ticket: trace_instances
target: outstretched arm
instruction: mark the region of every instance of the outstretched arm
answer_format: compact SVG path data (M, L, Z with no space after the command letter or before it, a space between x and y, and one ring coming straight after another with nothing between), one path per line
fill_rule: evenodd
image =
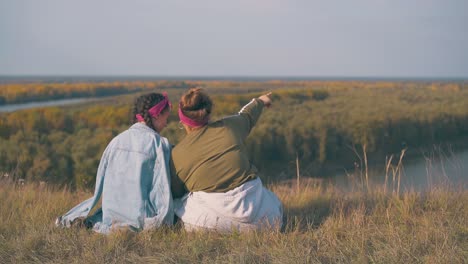
M240 134L243 139L247 137L253 127L254 127L260 116L264 107L271 107L271 92L258 97L253 99L241 109L237 115L230 118L229 119L233 124L234 129Z

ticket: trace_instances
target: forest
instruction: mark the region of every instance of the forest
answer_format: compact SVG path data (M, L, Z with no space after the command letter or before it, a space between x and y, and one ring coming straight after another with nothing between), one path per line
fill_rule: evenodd
M107 96L98 101L69 106L38 108L7 113L0 113L0 174L28 181L43 181L81 189L92 188L102 152L111 139L131 125L131 109L134 99L141 93L167 91L175 108L180 95L189 87L202 87L211 94L215 104L212 120L234 114L251 99L267 91L273 91L274 106L266 109L248 139L247 145L253 162L264 173L264 177L281 179L293 176L296 158L300 161L301 171L305 176L322 177L336 171L353 168L358 160L356 153L365 149L370 164L384 165L386 156L397 154L403 149L407 149L408 157L436 144L450 144L457 149L468 148L468 83L464 82L368 81L266 81L262 82L210 81L160 81L155 82L75 83L49 83L7 84L0 88L0 99L5 103L14 103L62 98ZM177 109L172 110L168 127L161 133L175 145L185 135L178 127Z

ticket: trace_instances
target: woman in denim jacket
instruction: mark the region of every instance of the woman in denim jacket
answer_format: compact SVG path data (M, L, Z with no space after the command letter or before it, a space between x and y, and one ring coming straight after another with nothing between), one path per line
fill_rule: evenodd
M102 156L97 172L94 196L79 204L64 215L56 219L56 226L69 227L75 223L82 223L97 232L106 234L115 229L126 228L137 231L166 225L172 225L174 216L172 195L170 189L170 178L169 163L171 147L167 139L159 134L167 124L167 120L170 113L171 104L166 94L152 93L138 97L134 106L134 124L128 129L117 136L109 143ZM98 209L93 215L88 217L90 211L100 199L102 194L102 208Z

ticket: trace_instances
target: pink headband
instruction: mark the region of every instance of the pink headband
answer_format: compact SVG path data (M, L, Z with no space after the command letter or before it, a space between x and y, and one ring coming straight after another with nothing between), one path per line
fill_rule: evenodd
M167 104L168 106L169 104L170 109L172 109L172 105L168 98L166 91L161 94L164 96L164 99L154 106L148 110L148 114L149 113L151 117L156 117L163 111ZM141 114L136 114L136 117L139 122L145 121Z
M209 116L206 116L201 122L191 119L183 114L181 105L179 102L179 107L178 112L179 118L181 122L191 127L201 127L207 124L208 122Z

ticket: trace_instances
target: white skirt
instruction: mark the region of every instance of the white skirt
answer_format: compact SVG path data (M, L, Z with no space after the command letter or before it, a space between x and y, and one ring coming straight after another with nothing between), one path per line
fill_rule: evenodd
M196 192L190 193L179 199L175 199L175 214L183 221L185 229L189 231L204 229L226 232L235 230L239 231L273 229L279 229L282 224L282 217L283 211L281 202L275 194L263 187L261 180L257 177L256 179L249 181L234 189L224 193L216 193Z

